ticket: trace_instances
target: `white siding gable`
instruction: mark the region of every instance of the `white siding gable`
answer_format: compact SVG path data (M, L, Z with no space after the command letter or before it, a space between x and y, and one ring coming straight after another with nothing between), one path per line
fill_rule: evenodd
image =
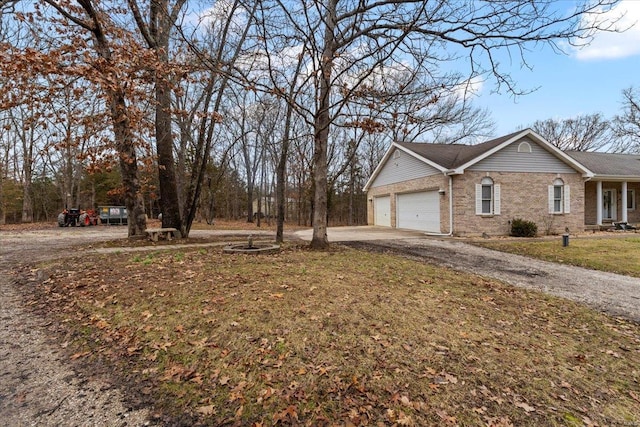
M576 170L530 139L523 138L508 145L508 146L468 168L469 170L482 171L521 172L558 173L576 173ZM522 142L527 142L531 148L531 152L522 150L525 146L521 147L521 151L519 153L518 148Z
M371 185L370 188L407 181L433 175L442 174L439 170L408 154L403 151L396 149L389 157L387 161L384 165Z

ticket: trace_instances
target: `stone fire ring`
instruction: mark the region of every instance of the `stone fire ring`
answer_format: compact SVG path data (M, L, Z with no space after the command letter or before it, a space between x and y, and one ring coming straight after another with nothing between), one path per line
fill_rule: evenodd
M264 254L275 253L280 251L280 245L270 244L254 244L250 246L246 244L232 244L234 245L229 245L223 248L223 253L236 254Z

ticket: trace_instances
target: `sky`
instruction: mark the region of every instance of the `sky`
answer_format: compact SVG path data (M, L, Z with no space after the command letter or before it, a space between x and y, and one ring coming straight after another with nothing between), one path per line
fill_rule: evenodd
M620 24L631 28L623 33L599 33L590 45L579 50L571 48L567 49L567 55L557 54L549 48L527 55L527 59L533 70L521 69L516 63L510 73L520 89L530 90L536 89L533 93L518 97L514 100L513 96L505 93L499 94L492 93L491 83L483 84L474 103L477 107L488 108L496 125L496 136L504 135L514 131L521 127L527 127L537 120L570 118L583 114L601 113L608 119L621 113L622 90L631 86L640 88L640 0L623 0L617 7L614 13L626 12ZM567 7L573 2L567 1Z

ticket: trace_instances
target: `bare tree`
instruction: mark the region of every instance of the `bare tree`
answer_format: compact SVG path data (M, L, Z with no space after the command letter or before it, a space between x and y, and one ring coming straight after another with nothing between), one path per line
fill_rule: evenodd
M172 3L168 0L152 0L146 10L146 20L143 15L143 11L137 0L127 0L138 28L148 47L153 51L157 64L153 67L155 92L155 130L161 209L163 226L176 228L185 236L187 232L180 209L181 205L179 198L174 157L174 146L172 124L172 79L175 69L170 62L170 36L186 0L176 0Z
M614 122L614 128L616 136L621 139L618 142L618 151L622 152L629 151L640 152L640 89L635 89L632 87L623 90L622 114L615 117Z
M314 128L314 203L312 248L327 247L327 166L330 132L342 110L366 85L370 85L376 72L382 69L410 68L416 85L399 85L400 90L394 95L401 97L418 87L424 96L432 95L435 87L446 88L450 94L467 81L477 78L493 78L499 90L504 89L514 94L523 93L500 63L498 54L508 53L527 66L525 53L529 45L545 44L560 52L560 43L586 44L597 30L610 28L610 23L595 19L581 20L585 14L598 15L615 6L615 0L581 3L569 13L559 9L554 1L464 2L410 0L401 2L383 0L371 3L352 0L319 0L296 7L289 2L276 0L287 23L281 28L290 28L291 32L271 35L295 41L304 40L309 52L307 72L316 101L313 106L298 106L302 110L306 110ZM445 63L459 69L466 67L467 73L447 73Z
M548 142L562 150L583 151L611 151L613 139L610 122L603 117L600 113L582 115L572 118L556 120L558 119L537 120L529 127L545 138Z

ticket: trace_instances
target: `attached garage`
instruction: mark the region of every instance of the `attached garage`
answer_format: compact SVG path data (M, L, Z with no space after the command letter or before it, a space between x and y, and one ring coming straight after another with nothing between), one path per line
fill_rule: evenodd
M390 196L384 196L380 197L374 197L374 224L380 226L391 227L391 221Z
M438 191L430 191L401 194L397 195L397 227L402 228L429 232L440 233L440 197Z

